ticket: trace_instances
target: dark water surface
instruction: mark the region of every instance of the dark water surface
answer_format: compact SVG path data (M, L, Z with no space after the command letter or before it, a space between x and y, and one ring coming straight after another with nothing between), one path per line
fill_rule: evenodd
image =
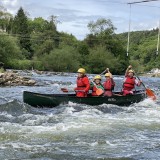
M76 74L54 75L50 73L43 75L38 75L35 73L28 73L22 72L20 73L26 76L30 76L38 81L37 86L31 87L19 86L21 87L10 87L0 88L0 160L9 159L23 159L46 160L97 160L95 159L104 160L160 160L160 104L159 97L160 78L150 78L142 77L143 82L150 88L154 89L158 97L157 103L147 99L137 104L133 104L128 107L122 107L114 105L109 105L105 104L93 107L92 106L76 104L70 102L66 105L61 105L55 108L50 109L46 108L41 109L34 108L22 102L22 93L25 90L43 93L61 93L60 88L63 87L67 87L71 89L75 86ZM115 90L121 90L121 87L123 76L115 76L116 86Z

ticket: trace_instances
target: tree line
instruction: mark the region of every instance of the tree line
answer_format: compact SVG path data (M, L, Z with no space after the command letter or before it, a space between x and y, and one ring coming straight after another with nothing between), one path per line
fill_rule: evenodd
M18 10L16 15L14 16L6 11L3 7L0 7L0 62L3 62L5 68L22 69L32 69L52 71L76 72L79 67L84 67L90 73L101 73L104 69L108 67L115 74L123 74L127 66L131 63L140 71L148 70L155 66L159 67L158 60L158 56L153 58L153 48L157 30L149 31L137 32L130 33L132 36L130 50L131 53L129 57L126 56L126 43L127 35L126 33L120 34L115 34L116 29L110 19L101 18L94 21L89 22L87 26L90 32L82 41L78 40L74 35L63 32L59 32L57 29L57 16L51 15L47 21L41 17L37 17L33 19L29 18L25 12L22 7Z

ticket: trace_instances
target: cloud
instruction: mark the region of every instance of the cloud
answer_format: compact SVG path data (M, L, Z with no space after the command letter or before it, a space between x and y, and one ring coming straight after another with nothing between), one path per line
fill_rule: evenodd
M2 5L9 6L16 6L18 4L18 0L2 0L1 3Z
M58 30L74 34L77 38L81 39L85 37L88 32L87 25L90 21L94 21L102 17L107 19L110 18L117 29L116 33L124 32L128 31L129 13L129 5L126 4L129 2L133 2L136 0L67 0L63 1L55 0L28 0L24 1L20 0L1 0L0 5L2 5L6 8L13 14L15 14L21 5L25 11L29 12L31 18L38 17L42 17L48 19L52 15L58 16L58 18L62 23L58 25ZM159 14L160 2L150 2L152 3L147 3L136 5L131 5L131 30L137 30L150 29L156 26L157 22L159 18Z

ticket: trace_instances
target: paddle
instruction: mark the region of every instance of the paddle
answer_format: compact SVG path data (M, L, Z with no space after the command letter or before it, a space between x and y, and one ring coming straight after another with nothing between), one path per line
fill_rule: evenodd
M99 96L103 94L104 92L100 87L99 89L93 80L91 80L91 81L96 88L96 94ZM100 75L104 74L105 72L109 71L109 68L106 68Z
M149 88L146 88L146 87L142 81L141 83L144 87L146 90L146 92L147 96L153 100L156 100L156 96L153 91ZM136 75L135 76L141 81L139 77Z
M61 88L61 92L62 91L67 93L68 92L73 92L73 90L68 90L67 88ZM76 92L84 92L84 90L74 90Z
M93 80L91 80L91 81L96 88L96 95L100 96L101 95L105 92L100 88L99 89Z

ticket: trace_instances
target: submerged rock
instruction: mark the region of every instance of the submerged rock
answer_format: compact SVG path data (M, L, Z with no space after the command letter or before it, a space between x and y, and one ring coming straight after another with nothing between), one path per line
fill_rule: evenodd
M28 86L32 86L36 84L36 81L31 79L28 77L23 77L19 75L19 74L12 71L8 71L4 73L0 73L0 86L18 86L23 85Z

